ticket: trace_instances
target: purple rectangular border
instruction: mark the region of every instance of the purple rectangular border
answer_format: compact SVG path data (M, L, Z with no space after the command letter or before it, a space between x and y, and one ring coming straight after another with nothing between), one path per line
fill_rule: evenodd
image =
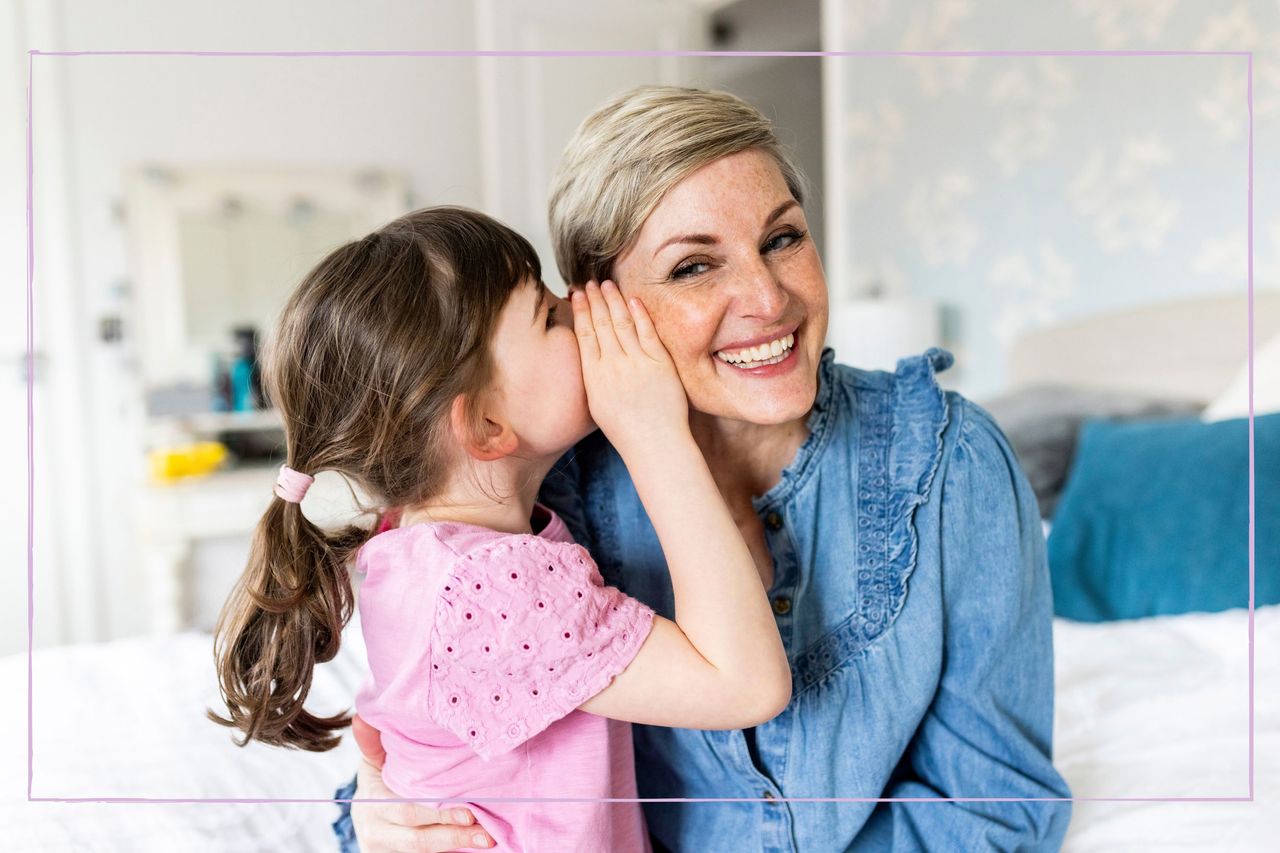
M28 802L99 803L331 803L351 800L318 799L188 798L33 798L33 690L34 418L34 300L33 137L34 63L35 56L163 56L220 57L577 57L919 57L1023 57L1050 56L1135 57L1142 56L1241 56L1247 58L1248 149L1247 228L1248 260L1248 418L1249 464L1248 503L1249 594L1248 615L1249 723L1248 797L1138 797L992 798L974 797L930 798L777 798L771 802L931 803L950 802L1255 802L1255 623L1255 531L1253 170L1254 164L1253 51L1120 51L750 51L732 52L708 51L295 51L29 51L27 96L27 182L26 205L27 239L27 389L28 515L27 519L28 629ZM473 802L768 802L757 798L582 799L578 798L480 798ZM403 798L365 799L362 802L414 802Z

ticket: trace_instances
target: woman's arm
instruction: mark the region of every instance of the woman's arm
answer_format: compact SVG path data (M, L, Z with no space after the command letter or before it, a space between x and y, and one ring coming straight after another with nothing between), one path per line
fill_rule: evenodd
M688 403L670 357L637 299L629 311L616 287L608 281L602 289L590 284L572 300L588 399L593 418L620 453L660 541L672 577L676 622L656 617L649 636L631 663L603 690L580 707L607 717L657 725L715 729L746 728L769 720L790 702L790 667L753 558L688 428Z
M952 398L958 432L942 485L941 544L944 635L943 668L939 688L900 765L906 773L883 793L884 798L1028 798L1039 802L886 803L879 806L858 838L857 850L912 849L1058 850L1065 833L1071 809L1069 788L1052 765L1053 675L1051 598L1044 542L1035 498L1003 434L983 410L963 399Z

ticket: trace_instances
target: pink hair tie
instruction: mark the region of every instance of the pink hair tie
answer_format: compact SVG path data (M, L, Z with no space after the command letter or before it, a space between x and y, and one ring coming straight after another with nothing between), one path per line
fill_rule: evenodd
M273 491L280 498L291 503L300 503L314 481L314 477L301 473L290 468L286 465L282 465Z

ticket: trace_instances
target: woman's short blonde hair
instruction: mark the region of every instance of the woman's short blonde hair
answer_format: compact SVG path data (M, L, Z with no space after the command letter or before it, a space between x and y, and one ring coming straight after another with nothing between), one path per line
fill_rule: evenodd
M559 272L569 286L610 277L613 261L626 249L667 190L699 168L725 156L750 149L759 149L774 158L793 197L803 204L804 177L779 141L771 120L737 96L724 92L667 86L642 86L615 96L582 121L563 153L552 181L549 209L550 228Z

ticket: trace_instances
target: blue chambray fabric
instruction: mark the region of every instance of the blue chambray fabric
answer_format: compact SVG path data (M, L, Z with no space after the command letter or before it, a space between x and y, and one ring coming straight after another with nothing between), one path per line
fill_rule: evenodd
M345 800L349 802L336 802L339 809L339 815L331 825L334 832L337 846L339 853L359 853L359 845L357 840L351 815L350 800L354 797L357 789L357 781L353 777L350 782L336 790L334 796L335 800Z
M762 802L646 803L644 809L656 850L823 851L1057 850L1070 817L1069 788L1051 764L1053 689L1050 586L1037 504L1004 436L980 406L939 388L934 374L952 364L950 353L933 349L900 362L895 373L863 371L835 363L832 350L824 351L807 439L776 485L752 503L763 521L775 568L769 595L792 666L793 698L781 715L749 732L633 727L641 798L748 798ZM597 432L560 460L539 494L595 557L605 579L672 619L673 593L660 546L620 457ZM785 798L1050 798L1040 802L925 802L853 803L781 802Z

